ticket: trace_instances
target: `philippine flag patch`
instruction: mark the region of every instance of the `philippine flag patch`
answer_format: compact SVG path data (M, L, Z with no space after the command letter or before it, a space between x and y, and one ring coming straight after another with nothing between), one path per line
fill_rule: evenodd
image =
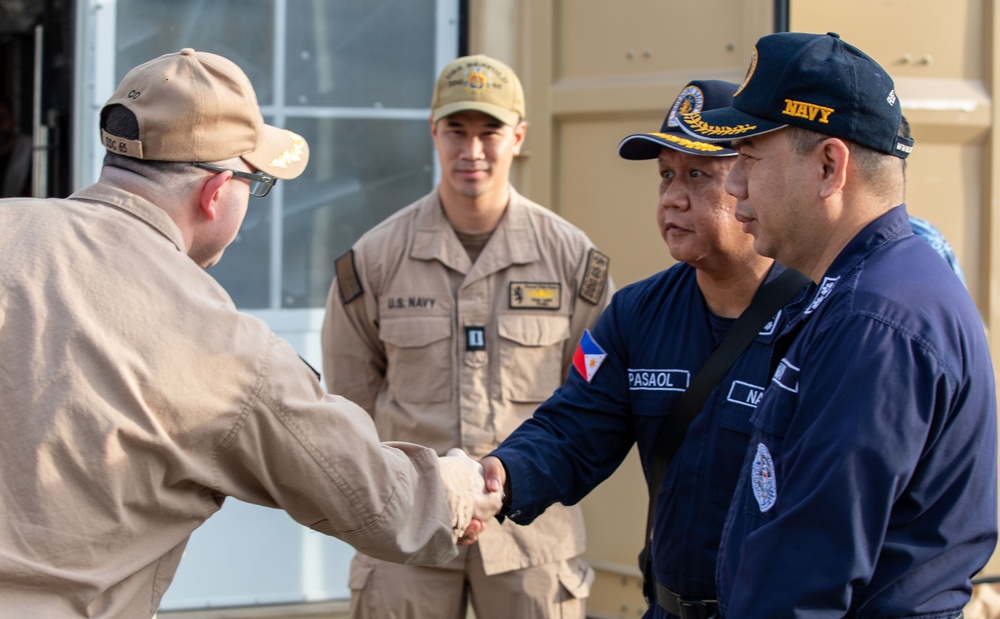
M573 365L585 380L590 383L592 379L608 355L596 342L593 338L589 330L585 330L577 349L574 354L573 359Z

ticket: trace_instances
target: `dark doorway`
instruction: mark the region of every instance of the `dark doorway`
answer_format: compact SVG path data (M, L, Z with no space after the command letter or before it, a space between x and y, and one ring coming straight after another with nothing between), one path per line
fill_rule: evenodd
M14 121L12 130L32 141L30 178L26 186L28 194L63 197L71 191L70 184L71 129L73 97L74 0L0 0L0 99L7 101ZM12 156L2 151L5 140L8 146L14 141L10 136L0 135L0 163L6 163ZM36 68L36 58L40 58L40 66Z

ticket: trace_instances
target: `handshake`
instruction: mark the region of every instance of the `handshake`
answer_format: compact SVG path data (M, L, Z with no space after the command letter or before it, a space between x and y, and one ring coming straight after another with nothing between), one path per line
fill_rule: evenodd
M446 491L449 507L452 517L452 537L454 542L460 545L469 545L476 541L479 533L485 528L487 522L501 510L505 496L504 491L505 471L497 458L488 458L489 470L484 470L483 465L468 457L461 449L451 448L444 457L439 457L439 469Z

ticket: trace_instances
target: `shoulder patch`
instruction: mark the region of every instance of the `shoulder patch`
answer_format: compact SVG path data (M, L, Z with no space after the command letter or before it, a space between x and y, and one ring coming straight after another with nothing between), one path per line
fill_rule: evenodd
M340 257L335 261L335 269L339 291L343 304L348 304L356 298L363 295L364 291L357 273L354 258L354 250L351 249Z
M599 303L606 289L610 261L609 257L593 247L588 253L585 271L578 296L584 300L594 305Z
M573 365L585 380L590 383L598 370L608 355L594 339L589 330L585 329L580 342L573 356Z
M775 505L778 492L774 461L769 450L765 444L758 443L751 469L751 484L754 496L758 503L761 512L767 512Z

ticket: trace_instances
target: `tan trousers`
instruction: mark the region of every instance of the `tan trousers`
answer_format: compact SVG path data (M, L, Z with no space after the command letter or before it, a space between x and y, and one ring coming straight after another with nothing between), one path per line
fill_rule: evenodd
M470 601L477 619L585 619L585 599L589 594L594 572L587 563L578 558L487 576L484 571L478 544L462 548L458 558L443 566L433 567L399 565L373 559L358 552L352 561L349 585L351 590L350 610L352 619L465 619Z

